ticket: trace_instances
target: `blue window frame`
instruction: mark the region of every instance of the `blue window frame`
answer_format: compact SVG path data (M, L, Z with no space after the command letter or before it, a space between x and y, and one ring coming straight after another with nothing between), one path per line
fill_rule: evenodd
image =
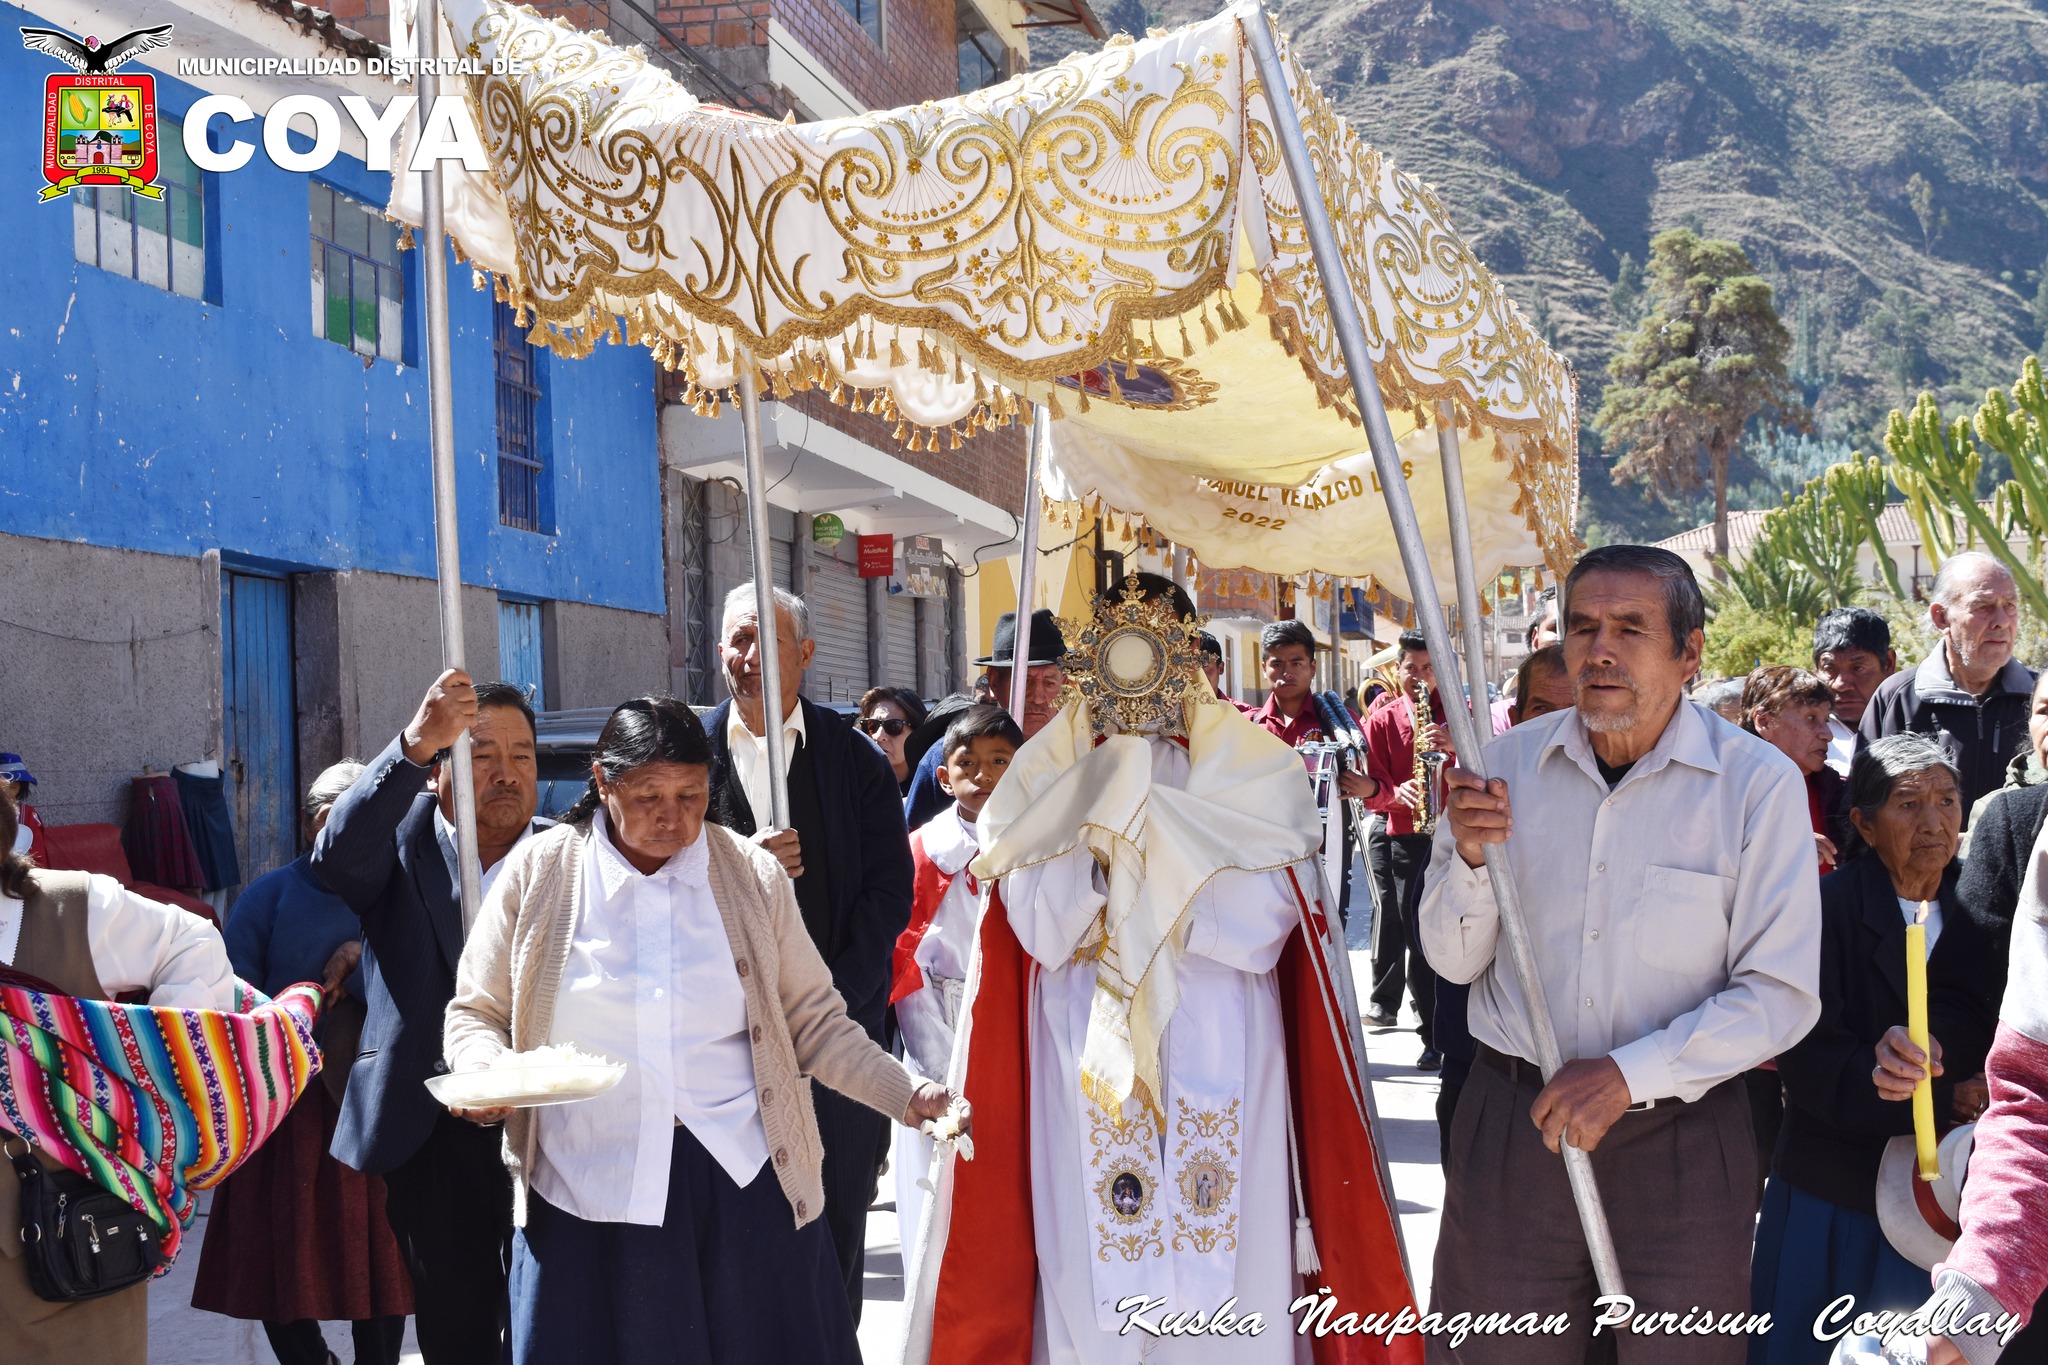
M508 527L543 533L552 531L545 496L545 448L543 425L545 362L537 347L528 342L510 306L500 303L494 305L494 341L500 521Z
M357 353L404 363L405 293L399 250L399 229L378 210L314 179L309 182L312 335L341 344Z

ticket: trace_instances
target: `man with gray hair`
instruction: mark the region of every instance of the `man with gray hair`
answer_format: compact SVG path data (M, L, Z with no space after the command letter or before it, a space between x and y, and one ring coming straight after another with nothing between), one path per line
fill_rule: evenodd
M1939 647L1915 668L1895 673L1877 687L1861 717L1860 744L1902 732L1928 733L1939 740L1962 775L1962 801L1965 811L2003 782L2005 764L2027 744L2034 674L2013 657L2019 609L2017 587L2006 565L1987 553L1966 550L1949 556L1942 564L1930 592L1928 617L1940 637Z
M913 873L902 803L890 762L848 719L799 695L803 676L815 650L806 603L794 593L775 589L777 659L790 829L772 829L761 645L755 587L751 582L735 587L725 600L718 649L731 697L704 718L712 750L712 818L776 854L791 877L802 918L853 1018L881 1043L896 939L910 921ZM825 1219L833 1235L854 1320L861 1318L866 1220L888 1140L886 1118L838 1094L819 1088L812 1095L824 1150ZM799 1102L763 1091L762 1104Z
M1579 1365L1587 1349L1596 1281L1558 1149L1566 1141L1591 1155L1625 1282L1639 1313L1738 1315L1748 1308L1758 1162L1743 1074L1802 1037L1819 1014L1820 909L1805 785L1794 763L1758 737L1717 721L1683 694L1703 650L1704 601L1685 561L1653 546L1605 546L1584 554L1567 580L1563 649L1575 705L1508 730L1485 749L1491 782L1453 768L1420 903L1418 930L1430 963L1447 981L1472 984L1467 1015L1477 1054L1453 1121L1432 1307L1444 1313L1569 1314L1565 1335L1430 1338L1426 1359L1476 1365ZM1534 963L1564 1063L1547 1081L1539 1072L1528 1001L1500 943L1500 917L1482 861L1486 844L1503 843L1522 901ZM1615 1338L1620 1365L1740 1365L1748 1347L1741 1335L1621 1335Z

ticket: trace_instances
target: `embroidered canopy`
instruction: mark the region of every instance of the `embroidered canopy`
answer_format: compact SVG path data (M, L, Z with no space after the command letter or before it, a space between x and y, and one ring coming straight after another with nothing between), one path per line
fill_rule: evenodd
M507 72L459 79L490 157L486 174L446 163L446 222L459 247L534 324L534 339L568 355L586 354L600 337L649 345L703 411L715 408L751 353L776 397L809 388L890 419L913 450L1019 418L1024 402L1044 402L1054 417L1046 494L1132 512L1212 566L1403 580L1325 299L1240 23L1248 9L1104 49L960 98L803 125L703 105L643 55L495 0L446 0L457 51ZM1535 333L1454 229L1438 195L1358 137L1289 57L1290 91L1307 131L1440 582L1451 580L1434 413L1447 400L1462 431L1478 573L1539 562L1561 571L1575 554L1577 392L1569 368ZM393 214L418 223L419 176L397 177Z

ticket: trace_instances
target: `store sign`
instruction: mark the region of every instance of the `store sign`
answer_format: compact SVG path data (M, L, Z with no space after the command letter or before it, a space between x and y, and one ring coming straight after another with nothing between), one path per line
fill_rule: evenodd
M903 547L904 579L906 588L914 597L945 597L947 590L943 544L941 538L930 536L914 536L905 539Z
M861 578L885 578L890 576L893 570L894 554L894 539L888 535L862 535L857 536L857 551L858 573Z
M814 542L823 548L836 548L845 538L846 530L843 520L835 514L827 513L812 518L811 533Z

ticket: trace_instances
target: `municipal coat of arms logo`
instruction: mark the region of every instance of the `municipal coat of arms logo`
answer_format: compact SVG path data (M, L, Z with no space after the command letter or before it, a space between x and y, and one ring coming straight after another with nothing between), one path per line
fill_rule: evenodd
M39 199L49 201L79 186L124 186L144 197L161 198L163 190L152 183L158 172L155 77L147 74L115 74L118 67L139 55L168 45L173 25L166 24L130 32L109 43L89 34L82 41L55 29L22 27L24 46L56 57L76 69L76 75L52 74L45 81L42 169L47 182Z

